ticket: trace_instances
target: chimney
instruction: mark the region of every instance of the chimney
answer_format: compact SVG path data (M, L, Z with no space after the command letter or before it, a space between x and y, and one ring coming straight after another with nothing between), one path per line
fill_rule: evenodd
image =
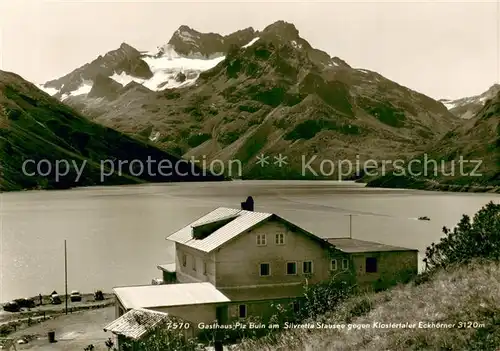
M248 196L245 202L241 202L241 210L252 211L254 211L254 201L252 197L250 196Z

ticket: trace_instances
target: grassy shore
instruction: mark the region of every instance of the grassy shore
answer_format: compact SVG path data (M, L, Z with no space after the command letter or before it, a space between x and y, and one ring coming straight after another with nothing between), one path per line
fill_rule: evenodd
M500 349L500 266L496 263L475 263L467 266L437 273L433 278L425 282L403 285L384 292L356 296L344 302L336 312L315 318L314 323L324 323L330 326L344 325L344 329L324 329L312 328L288 330L282 330L281 334L272 339L247 340L237 346L234 350L288 350L292 351L307 350L337 350L341 351L380 350L473 350L491 351ZM408 327L383 326L390 323L408 323Z

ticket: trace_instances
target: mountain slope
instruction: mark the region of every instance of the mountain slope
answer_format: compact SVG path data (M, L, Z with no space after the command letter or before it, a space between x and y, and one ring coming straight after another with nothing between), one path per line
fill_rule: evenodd
M252 30L245 30L230 38L236 38L211 69L208 64L191 82L175 89L161 89L139 90L137 86L123 92L117 97L91 97L84 95L69 98L63 101L90 116L96 121L124 132L153 138L160 148L187 156L221 161L240 160L243 165L242 177L259 178L297 178L338 177L338 169L317 174L304 172L303 159L316 158L311 165L317 170L322 161L354 160L358 157L362 160L392 158L416 153L458 123L458 118L449 113L443 104L391 81L374 72L353 68L343 61L311 46L300 34L293 24L278 21L258 32L254 32L254 38L244 45L239 45L249 39ZM192 56L195 49L202 57L211 57L223 48L228 38L212 34L203 35L190 29L190 35L181 35L189 44L183 50ZM286 167L275 167L272 162L266 168L256 165L257 157L263 152L272 158L281 154L287 157ZM173 49L172 45L180 46L175 33L173 39L167 46L170 52L160 50L155 59L173 62L175 54L190 62L196 58L183 57ZM204 61L214 63L213 59Z
M500 191L500 91L494 98L488 101L476 114L463 125L447 133L444 137L429 148L423 157L437 161L437 167L431 163L427 171L419 166L414 173L422 173L417 176L402 176L397 173L390 173L385 176L375 179L368 183L369 186L386 187L402 187L431 189L454 190Z
M478 113L485 104L489 99L493 99L500 90L500 84L495 84L482 94L470 97L467 97L455 100L444 99L438 100L441 102L449 109L449 111L458 117L465 119L471 118Z
M137 183L147 181L184 181L221 179L210 175L204 176L201 170L151 146L108 128L93 123L73 110L40 90L34 85L26 81L16 74L0 71L0 162L1 168L0 191L41 188L58 189L79 186ZM160 161L174 165L178 165L178 169L164 169L159 172L157 166ZM150 169L139 169L148 165L148 159L151 165Z

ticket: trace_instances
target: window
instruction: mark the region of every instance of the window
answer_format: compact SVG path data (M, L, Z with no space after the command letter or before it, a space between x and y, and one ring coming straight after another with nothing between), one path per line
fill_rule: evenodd
M300 305L299 301L294 301L292 304L294 314L295 313L301 312L300 311Z
M342 268L343 270L347 270L349 266L349 261L347 259L343 259L342 262Z
M284 233L278 233L277 235L276 233L275 241L276 245L284 245L285 243L285 237Z
M206 275L207 275L207 262L203 262L203 274Z
M187 258L186 254L182 254L182 264L185 268L187 264Z
M303 264L303 273L306 274L312 274L313 272L313 265L312 261L304 261Z
M289 275L296 275L297 273L297 266L296 262L287 262L286 270L286 274Z
M267 244L266 235L267 234L258 234L257 237L257 246L265 246Z
M366 266L365 264L366 272L369 273L373 273L377 272L377 262L376 258L372 257L367 257L366 260Z
M192 270L195 271L196 271L196 257L193 257Z
M336 271L337 269L337 261L338 260L334 259L332 260L331 261L331 268L329 268L333 271Z
M246 318L247 316L247 306L243 304L244 305L239 305L239 318Z
M269 276L270 274L270 264L268 263L261 263L260 266L260 276Z

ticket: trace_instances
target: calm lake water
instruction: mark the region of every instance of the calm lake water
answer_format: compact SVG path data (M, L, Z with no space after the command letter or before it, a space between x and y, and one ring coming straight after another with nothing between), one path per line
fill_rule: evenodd
M249 194L254 197L256 210L276 213L318 235L326 237L347 237L349 233L349 214L353 214L352 233L355 238L414 248L424 251L431 242L440 239L442 226L454 226L463 213L472 214L489 201L500 201L500 196L492 194L471 194L379 189L368 189L358 184L315 181L236 181L219 183L173 184L87 188L64 191L41 191L0 194L0 302L15 298L49 293L53 290L64 293L64 240L67 240L68 262L68 290L91 292L97 289L108 291L115 286L150 284L152 279L162 276L156 265L173 262L173 249L165 237L218 206L237 207ZM432 221L417 221L418 216L429 216Z

